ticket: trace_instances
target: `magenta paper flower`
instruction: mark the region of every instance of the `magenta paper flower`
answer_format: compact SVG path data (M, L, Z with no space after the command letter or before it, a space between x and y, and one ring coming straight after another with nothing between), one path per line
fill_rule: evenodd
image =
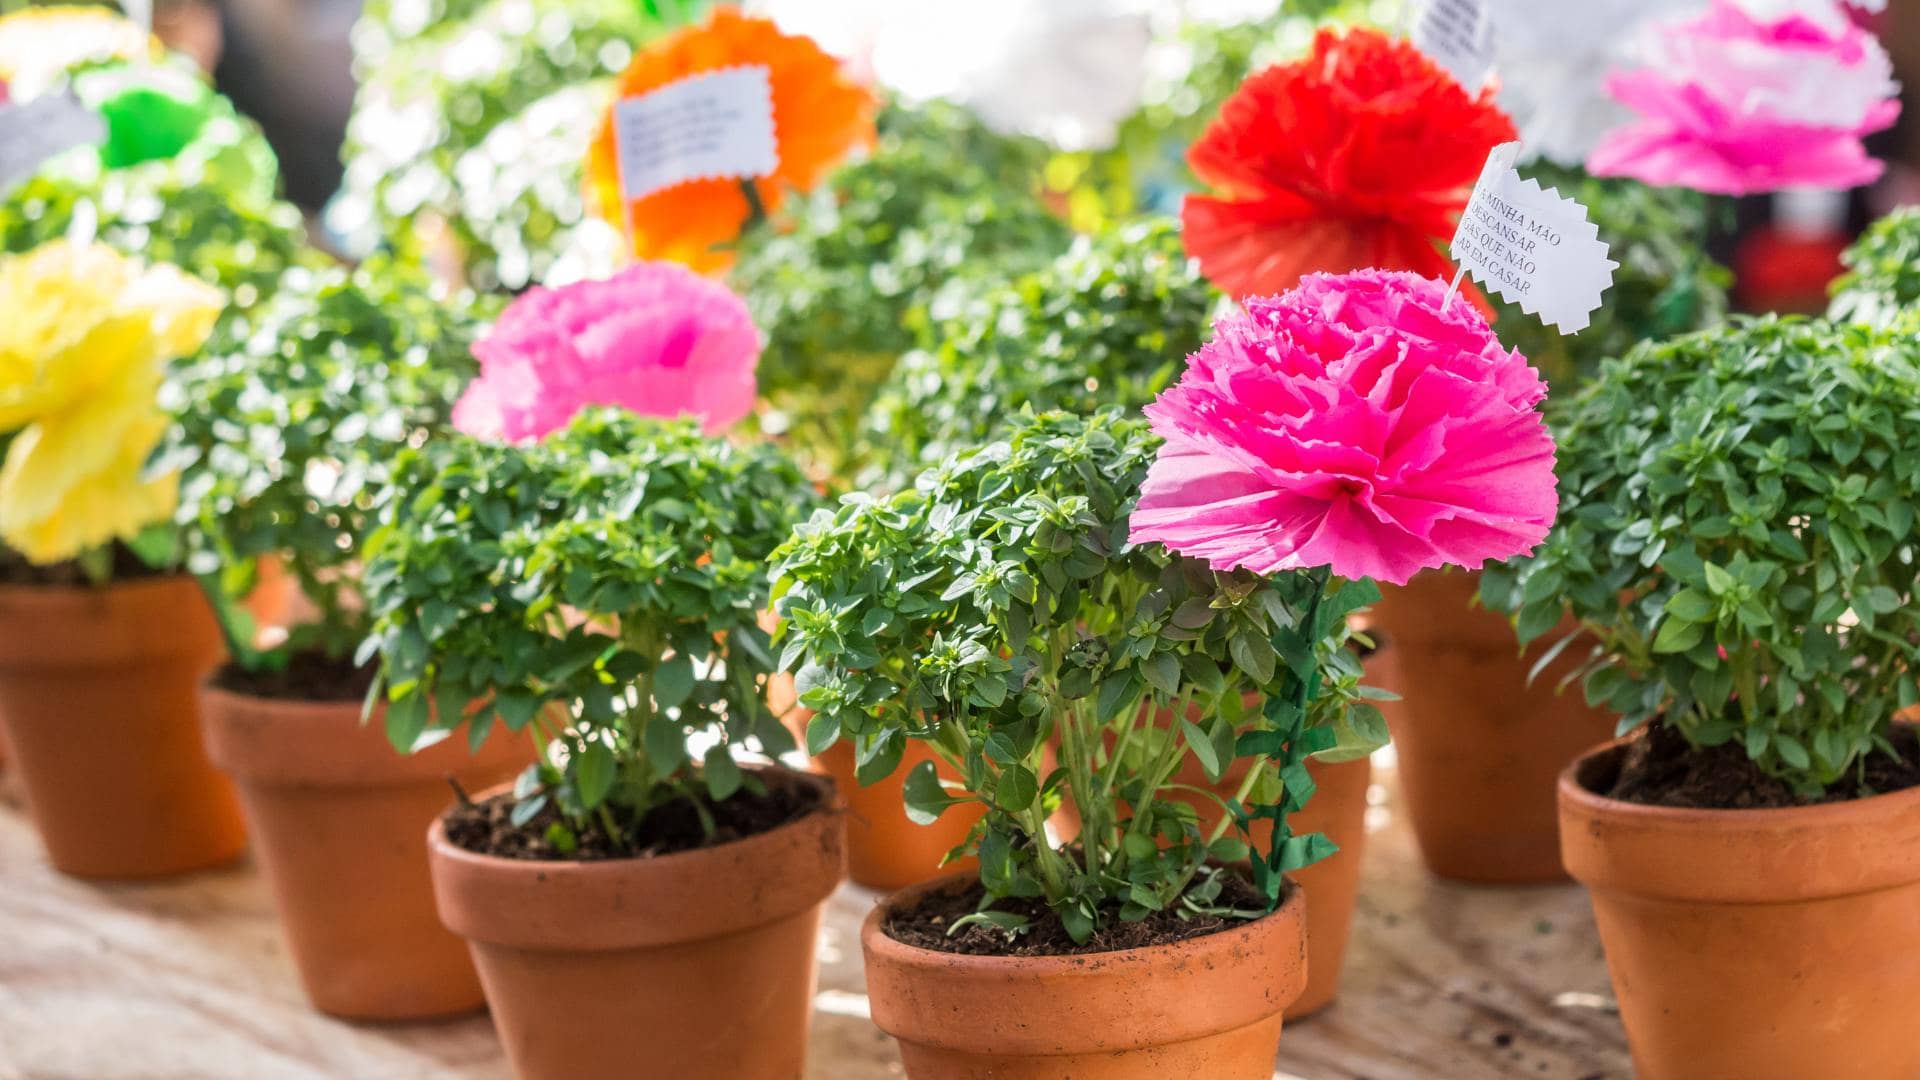
M1523 356L1502 348L1480 313L1457 297L1443 310L1446 285L1411 273L1369 270L1340 275L1315 274L1281 297L1247 299L1244 312L1217 321L1214 338L1191 357L1182 378L1145 409L1155 432L1167 440L1145 482L1129 528L1132 543L1155 541L1223 570L1244 567L1259 573L1327 566L1338 576L1402 584L1420 570L1452 564L1473 568L1530 551L1545 538L1557 511L1554 444L1537 409L1546 387Z
M479 437L517 442L537 439L562 426L587 405L618 406L642 415L699 417L708 434L721 432L751 412L756 396L755 370L762 342L743 301L724 286L675 263L653 262L635 265L610 278L551 288L535 287L516 299L472 349L482 368L454 408L453 421L457 429Z
M1890 58L1871 33L1845 18L1822 19L1791 12L1760 19L1728 0L1717 0L1708 12L1650 37L1651 67L1612 75L1608 93L1638 115L1637 120L1608 134L1589 156L1588 167L1595 175L1626 176L1659 186L1682 186L1717 194L1745 195L1795 186L1846 188L1874 181L1885 165L1869 156L1861 139L1894 124L1900 110Z

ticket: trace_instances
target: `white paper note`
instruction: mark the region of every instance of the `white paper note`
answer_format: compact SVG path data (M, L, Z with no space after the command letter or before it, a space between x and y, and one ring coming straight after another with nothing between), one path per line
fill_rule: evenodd
M769 69L763 66L744 66L703 73L618 102L613 111L623 194L635 200L691 180L720 178L743 179L767 175L778 168Z
M1474 190L1451 245L1451 255L1479 284L1567 334L1586 329L1618 267L1581 204L1518 174L1514 167L1521 145L1515 141L1494 149Z
M1411 35L1417 47L1456 78L1471 93L1478 93L1493 69L1495 57L1495 36L1491 14L1483 0L1420 0Z
M0 106L0 190L32 175L48 160L57 154L76 147L104 143L108 134L104 121L70 94L46 94L23 104Z

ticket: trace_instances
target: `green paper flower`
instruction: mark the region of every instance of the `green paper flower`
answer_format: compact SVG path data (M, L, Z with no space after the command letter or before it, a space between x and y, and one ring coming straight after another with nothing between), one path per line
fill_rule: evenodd
M125 168L149 161L173 159L199 138L216 115L233 113L231 107L198 77L174 67L125 66L104 69L84 75L75 83L82 100L105 120L109 138L99 149L101 164L108 169Z

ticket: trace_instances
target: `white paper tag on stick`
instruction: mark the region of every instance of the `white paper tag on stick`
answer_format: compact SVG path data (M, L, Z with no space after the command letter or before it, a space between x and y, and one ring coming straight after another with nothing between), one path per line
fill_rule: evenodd
M687 182L702 179L744 179L768 175L778 167L769 69L763 66L746 66L706 72L615 103L614 124L623 194L632 200Z
M1453 259L1480 284L1568 335L1590 326L1590 313L1600 305L1618 267L1581 204L1518 174L1514 168L1521 146L1516 142L1497 147L1491 154L1459 224L1450 249Z
M1495 62L1495 42L1492 16L1483 0L1419 0L1412 35L1416 47L1450 73L1471 93L1478 93L1491 73Z
M69 93L51 93L17 105L0 106L0 190L33 175L49 158L75 147L101 144L109 136L105 122Z

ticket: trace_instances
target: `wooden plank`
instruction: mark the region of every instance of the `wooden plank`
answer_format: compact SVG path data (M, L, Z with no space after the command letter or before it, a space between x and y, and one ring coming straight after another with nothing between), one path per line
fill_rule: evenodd
M500 1080L510 1076L485 1016L435 1024L357 1025L330 1020L307 1009L280 941L263 884L248 864L156 884L97 886L65 879L46 867L12 781L0 773L0 1080L234 1078L265 1080L444 1078ZM1287 1027L1275 1076L1303 1080L1624 1080L1631 1075L1584 893L1574 886L1487 890L1436 882L1418 865L1410 834L1391 812L1391 768L1385 768L1364 868L1365 884L1341 1000L1320 1016ZM885 1080L902 1076L891 1042L867 1021L856 931L874 895L848 885L833 898L821 939L821 990L808 1071L809 1080Z

